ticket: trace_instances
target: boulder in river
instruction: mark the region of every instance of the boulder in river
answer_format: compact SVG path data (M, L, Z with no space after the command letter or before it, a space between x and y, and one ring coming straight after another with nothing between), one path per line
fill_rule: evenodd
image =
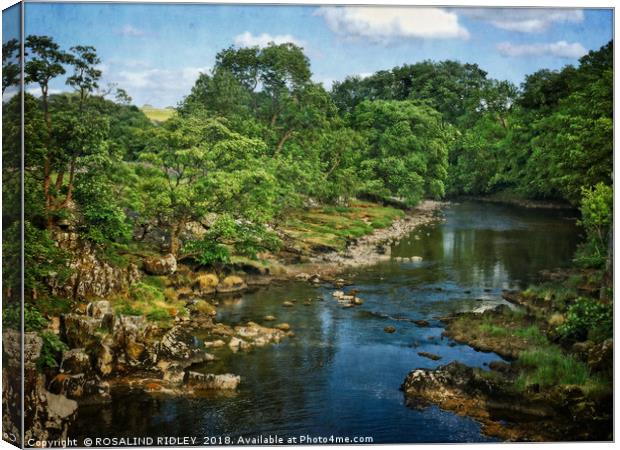
M204 273L197 276L194 285L196 290L199 295L207 295L215 292L218 285L220 281L217 275L212 273Z
M222 293L226 293L235 292L243 290L247 288L247 284L245 282L240 276L230 275L223 279L217 286L217 292Z
M384 328L384 332L388 333L392 333L396 332L396 328L393 326L388 326Z

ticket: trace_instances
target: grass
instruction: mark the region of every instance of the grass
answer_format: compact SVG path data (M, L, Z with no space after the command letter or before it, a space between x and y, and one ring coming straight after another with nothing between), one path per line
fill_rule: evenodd
M569 303L577 297L577 291L574 284L568 282L562 283L550 283L552 282L534 286L530 286L521 294L530 299L539 299L545 302L550 307L560 310L564 310Z
M169 108L156 108L149 105L144 105L141 109L148 118L153 122L160 123L164 122L172 117L176 112L173 108L167 107Z
M132 285L127 296L122 297L118 297L112 300L113 307L116 314L144 316L151 321L156 322L161 328L167 328L171 326L174 318L177 314L183 315L187 314L184 301L179 301L176 296L167 295L165 277L147 276L140 282Z
M535 348L522 352L516 364L522 369L514 385L519 392L525 390L528 386L535 385L542 387L549 387L557 385L577 385L584 386L590 384L594 381L591 377L588 368L586 364L569 355L564 354L560 348L556 346L548 345Z
M536 385L543 389L559 385L578 385L586 392L604 391L610 382L591 374L588 369L587 364L568 354L564 353L559 346L551 344L538 325L534 324L524 326L523 322L519 323L518 315L511 314L508 318L504 317L502 322L495 322L499 318L484 317L478 324L478 329L481 333L491 336L508 339L522 339L528 346L520 352L515 364L519 371L513 386L517 392L523 392L531 386Z
M402 218L405 214L402 210L392 207L379 205L374 203L356 201L347 207L338 207L334 206L314 208L298 211L290 215L282 227L286 233L305 244L310 249L319 247L337 250L343 250L346 246L348 240L361 237L371 233L376 229L389 227L395 220Z

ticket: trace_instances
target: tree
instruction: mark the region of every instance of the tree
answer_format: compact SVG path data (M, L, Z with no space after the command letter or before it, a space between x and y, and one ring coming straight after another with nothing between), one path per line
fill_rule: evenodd
M361 164L362 179L366 180L363 191L383 198L394 197L402 198L408 205L414 205L425 196L440 198L444 195L447 170L448 145L451 138L451 129L442 124L441 115L428 106L410 101L366 101L357 106L351 118L352 127L364 135L369 144L369 150L362 158Z
M70 49L73 53L69 60L74 70L73 75L69 76L66 81L67 85L71 86L79 93L80 103L80 111L84 102L89 94L99 87L98 82L103 72L95 67L101 62L94 47L90 46L75 46Z
M49 109L49 81L66 72L62 65L70 62L70 55L60 49L59 45L50 37L46 36L29 35L26 39L25 46L28 50L24 70L26 83L34 83L39 85L41 92L41 100L47 132L46 143L47 152L44 156L43 171L43 193L45 200L46 210L51 210L53 206L53 198L50 192L53 160L54 155L51 149L52 129L52 121Z
M250 221L263 222L272 215L275 204L273 179L265 168L268 164L258 163L257 158L264 154L265 146L260 140L246 138L228 129L221 121L202 114L196 114L186 117L176 117L169 120L162 127L153 129L147 149L141 156L141 160L149 165L139 169L144 177L143 190L147 193L144 203L144 212L151 211L168 228L170 242L169 251L178 256L181 247L180 234L185 224L194 220L202 220L207 213L227 213L244 217Z
M17 58L20 48L19 41L16 39L11 39L2 44L2 95L8 87L18 85L21 77L21 70L20 65L16 63Z

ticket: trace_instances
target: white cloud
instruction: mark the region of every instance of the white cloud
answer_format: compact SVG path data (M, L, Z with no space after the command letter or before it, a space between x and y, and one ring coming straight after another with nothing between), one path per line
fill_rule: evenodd
M386 43L399 39L419 38L424 39L445 39L456 38L465 39L469 38L469 32L459 23L457 14L436 8L398 7L321 7L314 13L324 18L329 28L336 33L352 38L366 38L376 42Z
M510 31L514 31L526 33L539 33L545 31L554 23L578 23L584 20L583 10L575 9L528 8L519 9L499 8L485 8L483 9L469 9L459 10L459 13L470 18L487 22L498 28Z
M261 47L265 47L272 42L276 44L288 43L292 43L299 46L303 46L302 42L291 35L272 35L267 33L263 33L259 35L253 35L251 32L247 31L234 37L234 44L240 47L252 47L256 46Z
M141 37L146 35L145 31L142 30L135 27L131 25L126 25L124 26L118 30L118 34L122 36L135 37Z
M520 57L521 56L538 56L547 55L565 58L578 58L586 54L587 50L578 42L573 43L569 43L565 41L557 41L559 42L551 43L515 44L504 42L497 45L499 52L504 56Z
M121 63L112 64L108 61L111 69L104 74L105 79L100 83L104 86L108 83L115 83L121 88L125 89L133 99L135 104L140 105L147 103L158 107L175 106L185 96L189 93L200 73L209 73L210 67L189 67L174 69L163 69L150 67L126 65Z

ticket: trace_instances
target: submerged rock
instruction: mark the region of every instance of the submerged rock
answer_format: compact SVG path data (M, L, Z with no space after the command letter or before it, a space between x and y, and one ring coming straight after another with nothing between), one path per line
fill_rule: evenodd
M190 371L189 370L187 380L187 385L196 389L213 390L233 390L237 388L241 380L240 376L232 374L222 374L218 375L212 374L207 374Z
M388 333L392 333L396 332L396 328L393 326L388 326L384 328L384 332Z
M423 352L418 352L418 355L432 360L435 361L440 360L441 358L441 356L427 352L421 351Z

